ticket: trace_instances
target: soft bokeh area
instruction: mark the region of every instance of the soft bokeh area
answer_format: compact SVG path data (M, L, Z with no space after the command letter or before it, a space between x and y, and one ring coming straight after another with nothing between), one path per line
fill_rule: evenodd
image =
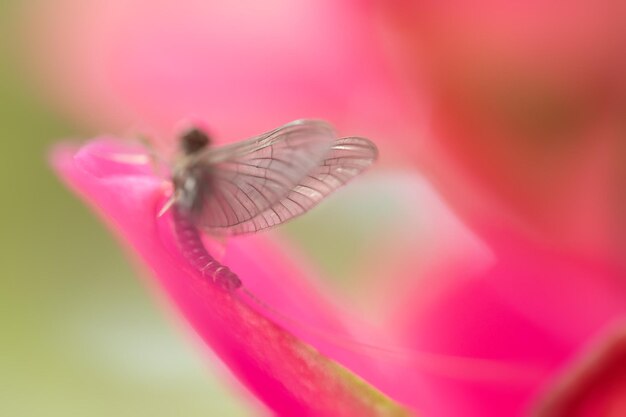
M0 3L0 177L3 193L0 242L0 416L257 416L261 415L475 417L626 417L626 25L626 7L615 1L541 2L430 0L251 0L240 2L221 0L7 0ZM378 145L380 156L374 167L303 216L275 230L227 240L205 237L210 253L240 276L245 291L233 294L217 291L187 260L173 235L170 214L155 216L170 190L159 164L171 159L181 128L194 121L209 130L218 145L240 140L300 118L322 118L335 126L340 136L366 136Z
M166 314L137 277L137 271L106 228L57 180L47 162L50 146L60 138L81 138L96 132L62 115L49 103L43 104L39 90L24 73L24 27L19 27L20 1L2 1L0 5L0 48L3 57L0 72L0 179L3 188L0 244L2 252L0 268L0 415L21 417L48 416L205 416L209 415L240 416L252 415L245 396L232 389L227 372L203 350L189 332L181 331L177 321Z

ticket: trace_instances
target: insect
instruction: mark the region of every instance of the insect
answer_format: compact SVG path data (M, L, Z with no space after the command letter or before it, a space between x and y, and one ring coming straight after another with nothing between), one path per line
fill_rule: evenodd
M227 235L252 233L281 224L308 211L331 193L368 168L377 158L378 150L370 140L359 137L337 138L332 126L321 120L298 120L255 137L237 143L213 148L209 136L195 127L181 136L180 154L174 165L172 179L174 190L170 203L173 209L181 246L188 259L217 282L229 287L241 285L227 284L228 278L221 279L220 275L228 275L228 269L220 265L202 249L200 237L191 238L193 228L214 235Z

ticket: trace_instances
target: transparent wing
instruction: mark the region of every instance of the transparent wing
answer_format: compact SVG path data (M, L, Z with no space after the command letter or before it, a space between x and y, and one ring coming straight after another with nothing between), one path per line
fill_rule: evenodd
M313 120L299 120L245 141L217 148L211 148L195 157L189 164L202 168L205 172L203 184L199 189L200 209L195 215L195 222L200 228L210 231L224 230L244 224L287 197L290 191L300 183L305 176L323 160L336 138L333 128L325 122Z
M336 140L322 161L309 172L305 174L295 186L291 188L285 196L276 203L256 216L248 220L229 227L227 232L231 234L251 233L280 224L304 213L316 205L328 195L368 168L376 160L378 153L376 146L368 139L356 137L349 137Z

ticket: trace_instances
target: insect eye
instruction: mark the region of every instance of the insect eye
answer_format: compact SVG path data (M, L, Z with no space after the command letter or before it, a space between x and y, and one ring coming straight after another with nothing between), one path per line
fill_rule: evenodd
M188 155L195 153L201 150L207 146L210 142L210 140L206 133L196 128L193 128L185 133L181 138L181 143L180 145L183 152Z

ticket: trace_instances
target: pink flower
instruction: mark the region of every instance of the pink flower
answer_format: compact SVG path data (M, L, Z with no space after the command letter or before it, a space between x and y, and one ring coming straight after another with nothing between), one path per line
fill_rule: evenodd
M177 246L168 216L159 219L156 215L164 200L163 180L152 173L149 163L136 163L147 156L141 148L125 146L105 138L92 142L77 151L67 147L58 147L53 156L53 164L64 180L99 212L146 265L161 287L198 333L229 367L239 380L273 411L280 415L331 415L342 416L407 415L405 410L344 368L266 317L267 311L254 311L260 307L241 295L226 292L211 284L186 261ZM284 311L296 310L290 317L297 323L313 322L316 329L334 334L340 332L340 324L330 308L319 299L312 288L307 288L303 274L262 240L251 239L230 244L224 262L241 276L248 288L263 285L265 289L256 293L267 296L273 308ZM318 348L329 356L342 357L340 349L319 342ZM370 364L357 365L360 357L347 361L367 374ZM295 299L280 297L287 290Z
M148 267L159 285L201 336L241 380L266 405L281 415L356 415L405 414L408 408L432 417L522 415L540 401L544 391L588 341L626 313L622 278L611 270L550 251L540 250L522 239L504 236L497 246L488 246L464 229L428 190L394 179L367 187L378 198L393 184L409 209L419 202L436 221L432 230L424 230L415 212L390 225L381 233L397 245L371 247L372 255L360 257L361 297L369 299L366 312L375 309L383 331L375 331L335 309L321 291L312 287L302 262L294 264L289 250L260 236L230 241L223 263L239 274L246 288L271 307L263 307L242 293L227 293L209 285L182 256L173 237L170 219L155 216L165 198L163 180L152 173L149 165L129 163L146 154L139 148L102 139L90 143L77 152L65 147L55 151L54 164L68 184L99 210Z
M481 1L470 8L458 2L383 2L402 43L394 44L419 110L403 101L374 42L365 7L356 2L281 2L278 8L248 5L240 10L226 2L179 1L174 8L141 0L108 2L64 0L39 24L46 51L55 51L54 66L44 65L50 85L68 98L68 106L83 119L88 113L109 126L134 122L167 137L179 119L197 116L210 121L220 137L242 138L298 117L323 117L352 132L382 139L384 156L400 154L432 172L443 193L479 235L470 232L433 193L392 179L366 192L377 202L390 194L401 195L404 211L385 224L357 255L350 275L358 277L360 313L373 315L382 329L374 331L333 306L326 292L312 285L304 262L294 262L293 250L261 236L229 243L223 262L238 273L246 286L280 315L242 295L240 299L206 285L186 264L172 239L169 219L155 217L163 199L162 181L144 165L126 164L111 155L144 152L109 142L95 141L76 153L66 147L55 154L55 165L68 183L99 210L157 277L158 283L193 326L253 393L278 414L355 415L415 410L427 417L480 417L523 416L535 411L547 416L584 415L589 404L606 408L620 399L623 376L615 370L622 360L601 346L616 346L609 330L626 315L623 266L624 248L623 148L615 130L621 95L622 62L612 58L623 33L619 11L581 4L567 6L567 20L558 6L534 2L514 7L509 2ZM427 121L426 147L417 139L416 120ZM580 360L595 339L599 360ZM349 212L359 213L362 206L352 203Z
M376 3L397 43L393 43L396 61L408 87L422 104L413 112L425 122L429 142L415 161L430 170L453 206L494 250L497 268L492 272L464 279L460 276L442 284L435 300L411 301L406 305L419 307L417 314L405 314L415 320L415 334L428 334L426 348L484 356L485 351L508 357L524 356L523 362L530 364L539 358L569 376L568 383L549 378L537 395L490 392L460 391L456 403L473 404L456 415L508 415L521 415L547 395L555 406L542 408L543 416L584 415L593 409L608 416L609 403L619 404L623 386L619 355L595 354L603 358L574 365L592 339L602 346L616 344L605 328L624 318L625 213L626 205L622 111L625 99L623 45L626 35L623 24L626 9L611 2L525 2L517 4L495 0L473 1L409 1ZM477 322L491 323L482 332Z

